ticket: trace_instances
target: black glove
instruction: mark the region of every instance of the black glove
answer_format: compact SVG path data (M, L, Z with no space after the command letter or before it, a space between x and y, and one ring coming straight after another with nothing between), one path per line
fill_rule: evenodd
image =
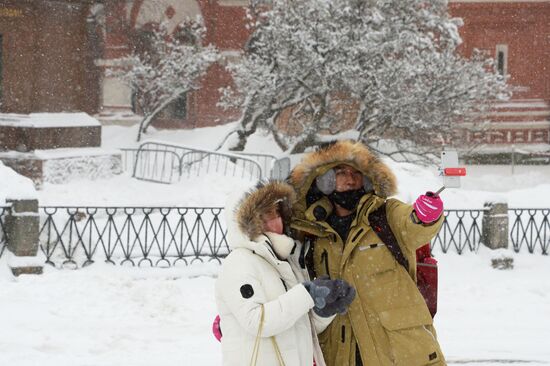
M342 314L346 312L349 306L355 297L355 289L349 285L346 281L340 279L334 280L330 280L327 275L305 283L303 284L308 290L314 301L315 305L313 309L315 313L322 317L329 317L338 313Z

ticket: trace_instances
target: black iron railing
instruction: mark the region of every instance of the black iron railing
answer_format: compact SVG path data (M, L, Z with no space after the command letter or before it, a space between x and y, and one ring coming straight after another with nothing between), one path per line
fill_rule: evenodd
M445 210L445 220L443 225L437 236L433 239L431 244L432 250L437 247L441 249L443 253L447 253L450 248L454 248L458 254L462 254L465 250L474 252L478 250L481 242L481 223L484 210Z
M547 255L549 251L550 243L550 220L549 222L550 209L509 209L508 213L510 230L510 237L514 251L519 252L524 245L530 253L535 253L539 247L542 254Z
M226 235L224 209L219 207L40 207L40 247L47 259L47 263L57 266L69 266L78 267L101 261L116 264L159 266L187 265L197 261L219 261L229 253ZM451 251L461 254L467 251L476 252L481 245L483 209L478 210L445 210L445 223L431 244L433 249L440 250L444 253ZM510 239L517 253L525 246L530 253L538 252L539 247L542 254L548 254L550 242L550 209L510 209ZM0 208L0 218L5 216L6 209ZM5 227L0 219L0 230ZM5 241L0 241L3 249ZM4 237L0 231L0 238Z
M214 260L219 261L229 253L226 238L226 230L221 216L224 209L219 208L147 207L41 207L40 247L46 257L46 262L55 266L69 266L76 267L88 265L96 261L103 261L114 264L128 265L169 266Z
M2 256L6 248L7 244L7 237L5 227L5 220L7 216L10 207L8 206L0 206L0 257Z

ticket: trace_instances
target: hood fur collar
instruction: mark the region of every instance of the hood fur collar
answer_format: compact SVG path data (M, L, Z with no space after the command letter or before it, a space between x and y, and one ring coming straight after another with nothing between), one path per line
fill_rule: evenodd
M240 230L248 239L253 240L262 234L262 221L261 216L278 206L286 228L288 226L291 216L292 204L295 199L295 193L292 187L286 183L275 181L269 182L261 182L252 190L246 193L237 206L235 213L236 221Z
M371 180L376 195L383 198L396 194L396 178L387 165L385 164L364 145L361 143L347 140L345 141L339 141L327 147L311 153L307 154L291 173L290 177L290 181L296 190L300 201L302 204L315 178L335 166L341 164L346 164L354 167L367 176Z

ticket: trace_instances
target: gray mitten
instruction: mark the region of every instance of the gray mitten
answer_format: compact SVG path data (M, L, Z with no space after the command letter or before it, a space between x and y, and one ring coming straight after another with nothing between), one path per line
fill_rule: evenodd
M355 289L345 281L341 279L337 279L335 280L330 280L330 286L329 284L330 293L327 297L325 306L322 308L314 308L315 313L322 317L329 317L336 314L344 314L355 297L356 293Z
M326 299L330 292L330 288L327 285L327 281L319 278L313 281L307 281L303 283L304 286L308 291L314 302L314 309L317 308L321 309L325 307L327 302Z

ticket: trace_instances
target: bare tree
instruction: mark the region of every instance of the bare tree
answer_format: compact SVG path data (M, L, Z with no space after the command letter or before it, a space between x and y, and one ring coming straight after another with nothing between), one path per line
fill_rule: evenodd
M218 53L214 45L203 45L203 36L206 30L200 20L184 22L178 26L173 33L169 34L165 25L161 24L145 33L146 39L142 39L142 45L134 50L131 55L119 60L121 67L110 72L110 75L117 77L130 87L133 91L135 96L135 103L143 117L141 121L137 139L139 141L155 117L170 104L188 92L196 90L200 87L199 80L210 66L218 59Z

